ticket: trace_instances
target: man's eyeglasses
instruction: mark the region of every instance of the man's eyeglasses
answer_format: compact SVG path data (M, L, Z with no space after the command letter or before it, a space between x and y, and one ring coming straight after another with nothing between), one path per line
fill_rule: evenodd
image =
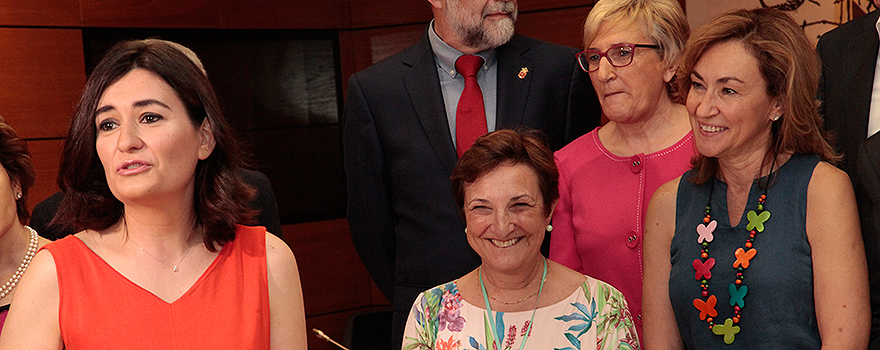
M599 67L600 61L602 57L606 58L613 67L624 67L630 65L633 60L633 52L637 47L658 49L659 45L639 44L619 44L611 47L604 52L593 50L586 50L576 54L577 60L584 71L590 73L596 71Z

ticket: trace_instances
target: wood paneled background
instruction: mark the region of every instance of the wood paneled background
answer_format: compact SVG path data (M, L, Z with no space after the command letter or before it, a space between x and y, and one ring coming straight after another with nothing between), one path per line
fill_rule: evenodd
M427 1L389 0L163 0L138 1L118 0L0 0L0 114L28 141L37 171L37 181L31 195L31 207L58 189L54 181L58 171L58 159L63 137L86 78L82 29L87 28L168 28L233 29L313 29L334 31L338 36L338 71L342 92L350 75L418 40L432 16ZM342 339L346 320L350 314L387 306L388 302L374 286L357 256L350 239L346 219L330 220L284 225L284 237L295 253L300 267L309 329L317 327L338 340ZM552 42L575 47L581 47L581 26L594 0L540 0L519 2L520 15L517 27L518 32ZM309 334L310 349L335 349L330 345Z

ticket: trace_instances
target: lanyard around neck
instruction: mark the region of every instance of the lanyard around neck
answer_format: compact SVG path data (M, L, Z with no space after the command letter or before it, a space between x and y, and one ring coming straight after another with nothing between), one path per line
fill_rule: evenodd
M495 323L485 286L482 277L482 270L479 269L478 273L488 319L490 324L490 330L493 334L493 342L496 349L501 349L501 342L504 338L504 334L496 334L496 327ZM522 350L530 334L533 323L535 313L537 309L541 294L542 293L548 270L547 258L543 258L543 272L540 286L536 301L536 304L530 319L528 328L525 333L521 342L520 350Z

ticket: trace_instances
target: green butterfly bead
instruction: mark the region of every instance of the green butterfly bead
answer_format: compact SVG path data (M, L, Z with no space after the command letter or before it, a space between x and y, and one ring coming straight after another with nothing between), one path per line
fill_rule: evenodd
M746 228L748 230L756 229L759 232L763 232L764 228L764 223L769 219L771 215L769 211L764 211L760 214L757 214L754 210L747 212L747 217L749 222Z
M735 334L739 333L741 327L737 326L733 326L733 322L731 318L727 318L723 324L715 324L712 329L712 332L717 335L723 335L725 344L732 344L735 339Z

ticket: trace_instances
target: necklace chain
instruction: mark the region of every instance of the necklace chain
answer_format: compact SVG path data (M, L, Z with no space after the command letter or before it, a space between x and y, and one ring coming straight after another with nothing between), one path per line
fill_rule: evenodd
M736 259L732 266L737 271L734 283L729 284L730 304L734 306L734 317L726 319L723 323L716 323L714 319L717 315L715 308L718 299L709 293L709 281L712 277L711 270L715 264L715 259L708 257L708 246L714 239L713 233L718 223L711 219L711 201L714 182L710 186L709 199L705 208L705 216L702 221L697 227L698 236L697 241L701 248L700 258L694 260L693 266L696 271L694 278L700 282L701 298L695 299L693 304L700 312L700 319L708 322L708 327L714 334L723 336L726 344L732 344L736 335L740 330L739 324L742 318L741 312L745 305L744 298L748 291L748 287L743 284L745 271L749 266L749 262L758 252L753 246L756 235L764 230L764 223L770 218L770 212L763 209L767 198L765 189L758 199L756 209L747 213L748 224L746 228L749 233L743 248L738 248L735 252Z
M494 297L490 295L489 298L495 301L505 305L515 305L524 302L538 294L538 291L535 291L535 292L521 299L513 301L504 301L497 299Z
M0 299L4 298L7 295L14 289L35 255L37 251L39 241L39 237L36 231L28 226L24 226L30 232L30 240L28 249L22 262L17 270L13 275L0 290Z
M521 299L513 301L503 301L498 299L491 295L489 295L489 298L504 305L515 305L524 302L533 297L537 295L540 291L540 289L533 293ZM548 274L549 272L549 265L548 267Z
M164 261L154 256L145 250L141 245L136 242L131 235L127 235L130 240L143 252L148 256L157 261L171 268L172 268L172 272L178 272L179 268L178 267L183 260L191 249L192 249L193 245L189 246L181 257L176 264L170 265ZM126 230L127 232L127 227Z
M546 281L548 273L548 266L547 259L543 257L543 271L540 286L538 292L538 297L530 319L521 342L520 350L524 348L526 342L531 332L532 326L533 326L534 316L539 304L541 292L543 291L545 281ZM492 312L491 306L487 297L488 293L486 291L485 285L482 278L482 272L481 268L478 268L478 276L483 297L486 309L486 318L488 319L489 323L487 331L493 333L497 330ZM494 334L492 338L494 339L493 347L496 349L501 349L501 345L499 342L504 339L503 335Z

